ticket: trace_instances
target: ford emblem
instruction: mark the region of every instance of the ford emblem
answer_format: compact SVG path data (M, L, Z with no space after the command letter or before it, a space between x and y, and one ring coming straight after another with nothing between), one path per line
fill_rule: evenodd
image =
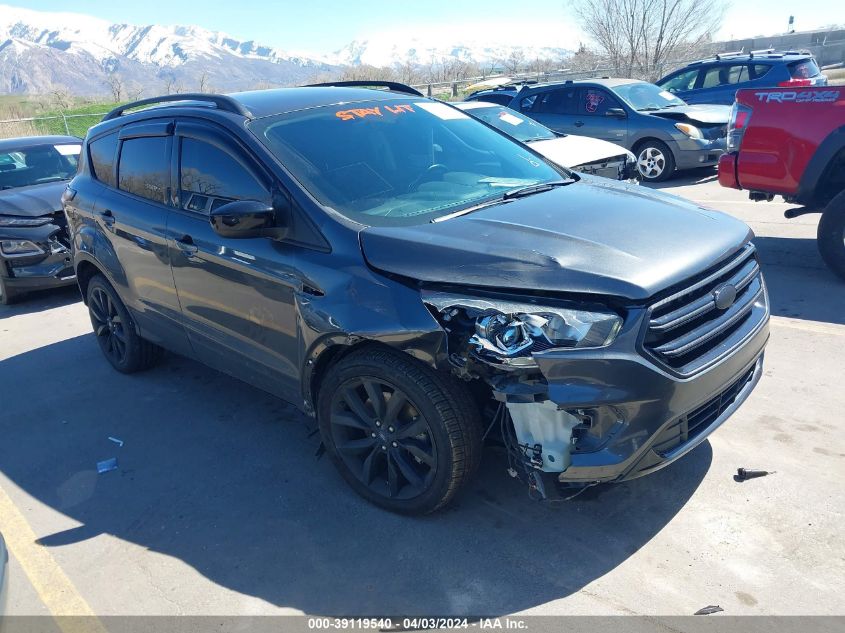
M731 284L723 284L713 291L713 295L715 303L717 309L722 310L726 310L734 304L737 296L737 290L735 286Z

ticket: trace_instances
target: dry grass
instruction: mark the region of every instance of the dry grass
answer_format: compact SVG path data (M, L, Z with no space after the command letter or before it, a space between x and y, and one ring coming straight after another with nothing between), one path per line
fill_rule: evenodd
M823 73L828 79L829 85L845 85L845 68L839 68L823 71Z

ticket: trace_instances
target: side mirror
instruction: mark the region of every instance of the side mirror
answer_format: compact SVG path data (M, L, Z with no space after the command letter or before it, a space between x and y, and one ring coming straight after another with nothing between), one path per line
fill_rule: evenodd
M626 111L622 108L608 108L605 113L605 116L609 117L620 118L626 118Z
M264 237L283 238L286 233L286 228L277 226L275 209L263 202L249 200L229 202L211 211L209 221L216 233L223 237L230 238L247 238Z

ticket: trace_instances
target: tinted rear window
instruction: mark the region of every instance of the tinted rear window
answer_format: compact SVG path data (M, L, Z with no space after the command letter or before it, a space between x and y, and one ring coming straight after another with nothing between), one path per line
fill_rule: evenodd
M166 192L169 185L169 164L167 158L167 137L146 137L129 139L123 142L120 154L118 173L118 185L120 189L147 199L161 203L166 203Z
M793 79L802 79L814 77L821 72L814 59L809 59L789 64L790 74Z
M118 136L116 132L92 141L88 146L92 173L96 179L112 187L116 186L114 164L117 152Z

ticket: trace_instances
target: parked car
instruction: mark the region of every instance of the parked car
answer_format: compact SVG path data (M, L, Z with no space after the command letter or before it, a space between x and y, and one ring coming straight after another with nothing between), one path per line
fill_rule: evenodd
M786 202L803 205L786 211L786 217L791 218L810 213L822 213L817 232L817 243L822 257L832 271L845 279L845 133L845 88L832 86L792 89L741 90L737 95L729 127L728 153L722 156L719 166L719 183L726 187L748 190L750 199L771 201L775 195L781 195Z
M129 374L155 364L163 346L285 398L316 419L325 450L348 483L362 496L391 511L422 514L444 506L466 484L478 466L484 434L507 446L512 469L540 495L553 496L559 488L636 478L671 463L699 444L740 406L760 379L769 318L767 296L748 227L740 221L663 193L557 168L531 149L448 105L390 83L392 91L341 87L306 87L216 95L172 95L119 107L88 132L80 170L64 196L77 274L99 347L115 370Z
M715 165L725 148L726 129L730 108L726 106L689 106L680 99L650 83L636 80L603 78L599 79L542 84L523 87L513 99L509 107L531 117L557 132L587 136L616 143L632 151L637 158L637 166L642 180L656 182L668 179L676 170Z
M504 85L482 90L475 91L464 98L464 102L482 101L489 103L493 103L504 106L508 106L524 84L516 84L510 83Z
M623 147L609 142L582 136L570 135L555 132L526 116L500 105L479 101L472 101L454 104L460 109L474 117L489 124L519 141L530 144L534 149L547 158L560 165L580 172L622 180L631 180L638 174L634 155Z
M733 104L737 90L749 88L764 88L775 87L796 88L827 85L827 79L821 72L811 53L790 51L775 51L770 49L762 51L727 53L691 63L682 69L673 72L656 82L656 85L691 104Z
M76 173L82 139L69 136L38 136L0 140L0 304L10 304L28 291L75 284L75 278L71 261L65 217L61 205L61 196L67 183Z

